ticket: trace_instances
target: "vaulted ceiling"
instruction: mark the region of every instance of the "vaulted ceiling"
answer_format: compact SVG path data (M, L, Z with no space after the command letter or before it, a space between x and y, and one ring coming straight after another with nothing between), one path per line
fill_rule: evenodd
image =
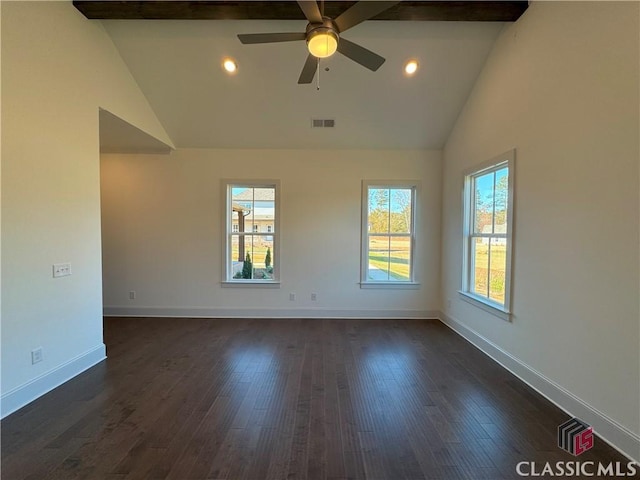
M219 8L216 15L236 19L198 20L102 20L106 30L176 146L208 148L441 148L469 94L504 22L489 21L436 21L396 20L403 14L399 6L413 7L414 18L425 18L416 16L415 4L473 3L469 2L403 2L386 13L395 20L365 22L344 33L344 37L385 57L386 61L377 72L372 72L338 54L320 62L319 91L315 79L312 85L298 85L297 80L307 55L305 41L258 45L242 45L237 38L238 33L300 32L305 30L306 20L246 20L246 15L283 18L299 14L296 2L74 2L94 9L86 15L101 18L162 18L156 3L165 3L164 18L194 18L194 10L186 8L187 4L199 3ZM335 118L335 128L311 129L311 118ZM408 59L416 59L421 67L413 77L404 76L402 67ZM229 75L220 67L224 57L233 57L239 66L235 75ZM325 13L334 17L329 8L346 8L353 2L328 2ZM441 9L431 9L431 17L453 14ZM111 14L104 11L104 3L112 4ZM488 3L519 4L523 2L484 2ZM466 15L486 15L467 10ZM213 11L204 9L209 19Z

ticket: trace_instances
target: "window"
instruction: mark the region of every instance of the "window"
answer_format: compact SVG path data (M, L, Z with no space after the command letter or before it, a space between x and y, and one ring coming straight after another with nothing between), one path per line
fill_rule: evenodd
M509 314L510 304L510 281L512 234L513 172L515 153L513 150L494 159L466 175L464 182L464 198L465 204L464 221L463 283L461 293L483 307L489 307L492 313L500 312Z
M392 286L415 285L414 273L415 211L417 186L415 183L363 182L362 262L361 283L362 287L373 286Z
M277 283L278 273L278 260L279 256L277 236L278 232L277 228L278 222L277 214L278 194L276 183L259 183L225 182L226 190L226 238L225 258L226 282L233 283ZM274 226L268 233L260 232L259 226L266 223Z

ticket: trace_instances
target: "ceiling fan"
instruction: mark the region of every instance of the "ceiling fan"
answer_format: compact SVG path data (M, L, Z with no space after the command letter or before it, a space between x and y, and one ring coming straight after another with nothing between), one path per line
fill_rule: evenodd
M308 84L312 82L316 71L318 59L329 57L337 51L370 70L375 71L385 62L384 58L369 50L346 39L341 37L342 33L364 21L374 17L398 3L400 1L359 1L334 19L324 16L316 0L296 0L308 21L306 32L239 34L238 38L244 44L255 44L306 40L309 52L297 84ZM324 0L321 5L324 11Z

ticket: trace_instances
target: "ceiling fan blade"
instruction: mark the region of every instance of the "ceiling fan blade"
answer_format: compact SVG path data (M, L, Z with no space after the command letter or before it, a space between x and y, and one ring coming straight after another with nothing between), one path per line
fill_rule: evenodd
M298 81L298 84L309 84L312 82L316 72L318 59L312 55L310 53L307 57Z
M398 0L394 1L359 1L336 18L334 22L341 33L368 19L372 18L400 2Z
M310 1L308 0L297 0L297 2L304 14L307 19L310 23L322 23L322 15L315 0Z
M306 36L305 33L288 32L286 33L269 33L247 34L238 34L239 41L244 44L255 44L270 43L294 41L301 40L305 40Z
M384 58L369 50L361 46L342 38L340 38L337 49L340 53L370 70L375 71L385 62Z

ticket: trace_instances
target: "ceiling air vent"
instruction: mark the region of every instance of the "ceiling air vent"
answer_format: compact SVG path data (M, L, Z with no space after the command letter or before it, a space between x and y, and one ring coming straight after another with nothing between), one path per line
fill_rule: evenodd
M335 119L312 119L312 128L333 128L335 125Z

